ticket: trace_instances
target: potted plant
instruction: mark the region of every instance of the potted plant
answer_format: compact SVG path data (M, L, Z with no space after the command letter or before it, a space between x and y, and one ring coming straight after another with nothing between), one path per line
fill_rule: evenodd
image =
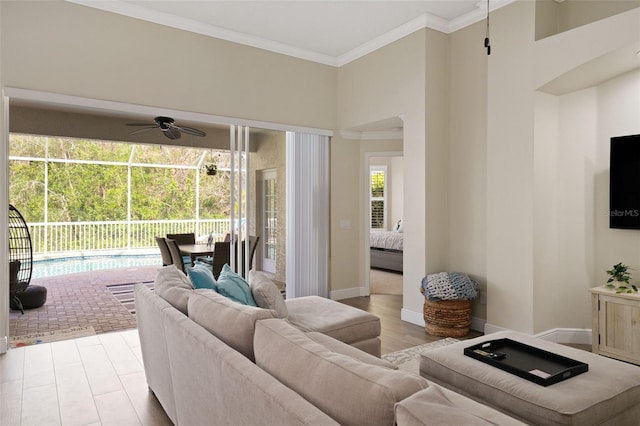
M631 277L629 272L631 268L621 262L615 265L614 265L612 269L606 271L609 276L607 283L607 287L614 289L616 289L616 293L629 293L638 292L638 288L636 286L629 283Z
M217 166L215 163L205 164L206 174L209 175L213 176L217 174Z

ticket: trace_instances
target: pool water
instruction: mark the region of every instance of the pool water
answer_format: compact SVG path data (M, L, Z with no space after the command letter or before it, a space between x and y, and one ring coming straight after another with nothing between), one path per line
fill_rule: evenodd
M161 255L112 255L110 256L87 256L39 260L33 261L32 279L61 275L100 270L122 268L126 268L139 266L162 265Z

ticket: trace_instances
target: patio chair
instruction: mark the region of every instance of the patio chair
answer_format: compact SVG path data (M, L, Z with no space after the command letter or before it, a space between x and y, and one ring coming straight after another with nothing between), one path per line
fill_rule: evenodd
M178 244L175 240L167 238L165 240L172 259L172 263L181 271L186 274L185 264ZM190 265L190 259L189 262Z
M171 239L176 241L178 245L185 244L196 244L195 233L179 233L175 234L167 234L166 237L167 239ZM191 265L191 260L190 256L183 256L183 264L187 265Z
M259 236L249 236L249 269L252 269L253 265L253 260L259 239ZM245 272L245 241L243 241L241 247L241 251L239 257L242 258L242 266L239 272L244 278Z
M163 265L163 266L167 266L173 264L173 261L168 247L164 237L160 237L156 236L155 238L161 254Z
M214 250L212 264L212 269L214 277L217 280L224 264L230 264L230 252L231 246L230 242L214 242Z

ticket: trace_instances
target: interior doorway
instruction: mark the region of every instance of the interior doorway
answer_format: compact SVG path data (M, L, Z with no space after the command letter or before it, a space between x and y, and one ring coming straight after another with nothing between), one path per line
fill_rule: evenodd
M402 223L404 198L403 191L404 162L402 153L394 152L370 153L366 165L366 173L367 191L366 195L368 218L368 239L369 268L368 273L370 294L380 294L403 295L403 240L404 228Z

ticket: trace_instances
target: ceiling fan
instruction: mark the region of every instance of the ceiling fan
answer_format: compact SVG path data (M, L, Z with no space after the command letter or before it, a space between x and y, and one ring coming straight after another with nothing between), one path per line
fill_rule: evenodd
M182 133L202 137L206 136L206 133L198 129L190 127L176 125L174 118L159 116L154 118L155 124L147 123L127 123L126 126L146 126L144 128L131 132L132 135L156 128L159 128L167 138L174 140L180 138Z

